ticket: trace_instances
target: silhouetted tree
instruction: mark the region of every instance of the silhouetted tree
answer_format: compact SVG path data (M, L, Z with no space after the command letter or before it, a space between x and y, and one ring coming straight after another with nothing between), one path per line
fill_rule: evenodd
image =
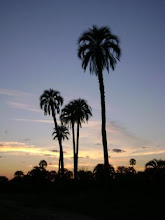
M72 136L73 146L73 150L74 166L74 174L76 171L75 172L76 167L76 160L75 162L76 156L75 158L76 152L75 137L75 121L76 121L74 113L75 108L73 104L72 103L71 101L69 104L68 104L62 109L60 118L62 123L66 124L66 125L68 124L72 129Z
M94 179L93 175L94 174L90 171L79 170L78 173L78 179L79 179L81 183L88 185L93 182L93 177Z
M63 103L63 98L61 97L59 92L52 89L48 90L45 90L41 96L40 97L40 108L44 110L44 114L47 115L47 114L49 115L51 114L53 118L55 127L57 132L57 136L59 137L58 132L58 126L56 117L57 116L55 115L60 113L60 107ZM59 145L60 149L60 156L61 166L61 170L62 176L64 173L64 163L62 151L62 147L60 143L60 139L58 138Z
M39 162L39 166L40 168L44 168L44 170L47 166L47 162L45 160L42 160Z
M0 184L5 184L9 181L7 177L5 176L0 176Z
M97 182L100 184L102 184L104 182L105 178L104 179L105 175L105 172L107 172L105 168L105 164L100 164L96 165L96 166L93 171L93 174L96 181ZM108 180L113 179L114 177L115 172L114 168L110 163L108 166Z
M17 178L23 178L24 176L24 175L23 171L17 171L14 173L14 177Z
M40 167L37 166L33 167L33 169L27 173L27 176L31 178L32 182L39 184L42 184L48 182L50 178L49 179L50 174L49 176L49 171L47 171L44 167Z
M147 180L149 180L153 182L159 183L160 185L160 183L164 184L165 182L165 160L159 159L160 160L156 159L154 159L146 163L145 168L145 172Z
M131 158L129 162L132 167L134 167L135 164L136 166L136 160L132 158L132 160Z
M145 168L147 169L148 168L165 168L165 160L160 160L162 159L156 160L158 159L154 159L150 161L145 164Z
M118 166L116 170L116 172L122 174L126 173L126 171L127 167L123 166Z
M102 139L104 155L105 173L106 173L105 178L108 177L108 169L109 165L108 154L107 142L106 127L106 114L105 99L105 95L103 77L103 69L107 69L108 73L110 67L113 71L115 68L115 66L120 57L121 51L119 45L119 40L117 36L112 34L109 28L108 27L104 27L98 28L97 26L93 26L92 28L82 34L78 40L79 47L78 50L78 56L82 61L82 67L85 71L88 65L89 67L90 73L93 73L98 77L100 93L101 97L101 102L102 124Z
M92 110L90 106L88 105L86 100L82 99L79 98L70 102L62 111L61 118L62 122L67 123L67 122L71 122L72 126L72 135L74 136L73 141L74 160L74 178L77 179L78 162L79 144L79 130L83 123L89 120L89 119L92 115ZM76 143L76 147L75 144L75 139L74 128L75 122L77 124L77 128ZM70 106L70 110L68 116L68 120L67 117L68 109ZM71 110L73 112L70 114Z
M53 170L49 172L50 174L50 180L51 182L55 182L57 174L57 172Z
M57 126L58 130L58 133L55 127L54 130L55 131L51 134L55 137L52 139L56 140L54 139L59 139L61 148L62 146L62 140L64 141L65 139L69 140L68 139L69 132L67 127L63 125L58 126L60 125ZM59 159L59 172L61 171L60 167L60 163L61 157ZM62 147L61 151L62 159L63 157L63 149Z

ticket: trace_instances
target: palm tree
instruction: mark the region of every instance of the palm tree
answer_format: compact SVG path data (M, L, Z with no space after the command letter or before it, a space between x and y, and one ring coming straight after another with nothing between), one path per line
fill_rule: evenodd
M78 162L79 144L79 130L83 123L87 122L92 115L92 110L90 106L88 105L86 100L82 99L77 99L72 101L62 110L61 119L63 123L68 123L72 125L73 144L74 162L74 178L77 179ZM75 143L75 137L74 128L75 122L77 125L76 144Z
M74 106L72 102L71 102L68 104L62 109L60 118L62 123L67 124L69 124L72 129L72 133L73 149L73 153L74 157L73 155L74 161L74 175L76 171L75 170L76 166L75 163L76 163L75 158L76 151L75 142L75 132L74 128L75 122L74 110L75 110Z
M132 158L132 160L131 158L129 162L132 167L134 167L135 164L136 166L136 160Z
M121 51L119 45L119 40L117 36L112 34L109 28L108 27L104 27L98 28L97 26L93 26L92 28L82 34L78 40L78 46L79 44L78 52L78 56L82 61L82 67L85 71L88 65L91 74L95 74L98 77L100 93L101 97L101 104L102 126L102 139L104 155L105 173L105 177L107 180L108 174L108 168L109 164L108 155L107 141L106 128L106 116L105 99L105 95L103 77L103 70L105 69L109 72L110 67L113 71L115 68L115 66L120 57Z
M59 171L61 170L60 166L61 162L62 159L63 161L63 151L62 144L62 140L64 141L65 139L69 140L68 139L69 132L67 127L63 125L59 126L58 124L57 128L59 129L54 128L54 132L51 134L54 135L54 139L53 137L54 141L55 139L59 139L61 148L60 149L60 155L61 155L59 159Z
M60 113L60 106L62 106L63 102L63 98L61 97L59 92L52 89L48 89L50 90L45 90L41 96L40 97L40 108L44 110L44 114L47 115L52 115L54 122L55 127L57 132L58 139L60 150L60 157L62 156L61 153L62 146L61 145L58 132L58 126L56 117L57 116L55 115ZM60 159L61 163L61 170L62 176L64 173L64 163L63 158Z
M154 159L146 163L145 167L146 169L155 168L165 168L165 160L160 160L162 159L156 160L158 159Z
M105 168L105 164L97 164L94 169L93 172L94 177L96 181L96 182L100 183L104 183L103 182L105 178L104 178L106 170ZM115 172L114 168L110 163L108 166L108 179L111 179L109 178L113 179Z
M39 163L39 167L42 169L45 169L47 166L47 162L45 160L41 160Z

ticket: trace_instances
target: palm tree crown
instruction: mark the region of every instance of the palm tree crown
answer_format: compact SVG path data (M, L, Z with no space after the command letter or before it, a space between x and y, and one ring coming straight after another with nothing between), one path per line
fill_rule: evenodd
M69 103L62 109L60 118L62 123L67 124L69 124L71 127L73 124L75 119L74 118L74 110L75 110L74 106L72 102Z
M149 168L165 168L165 160L158 159L160 160L156 159L154 159L146 163L145 167L146 169Z
M63 98L61 97L59 92L52 89L48 89L50 90L45 90L43 94L40 97L40 105L41 109L45 110L44 111L44 114L47 115L47 114L49 115L54 112L55 114L57 110L57 113L61 112L60 111L60 107L63 103Z
M116 64L120 57L121 53L121 51L118 45L119 44L119 40L117 36L113 35L108 27L104 27L98 28L95 24L92 28L82 34L78 40L79 47L78 52L78 56L82 61L82 67L85 71L88 65L89 65L90 74L91 73L95 73L97 76L101 70L101 73L105 67L109 73L109 67L110 67L114 70Z
M58 124L58 128L59 136L60 141L67 139L68 141L68 138L69 132L67 127L63 125L59 126ZM51 134L55 136L54 137L53 139L58 139L58 136L56 128L54 128L54 132Z
M81 127L81 124L89 120L89 116L90 117L92 116L92 112L91 112L92 110L90 106L88 105L86 100L80 98L75 100L74 100L70 102L70 104L74 110L72 113L72 117L74 117L74 120L75 122L80 124Z
M136 160L132 158L133 159L130 159L129 163L131 163L129 164L133 166L136 165Z

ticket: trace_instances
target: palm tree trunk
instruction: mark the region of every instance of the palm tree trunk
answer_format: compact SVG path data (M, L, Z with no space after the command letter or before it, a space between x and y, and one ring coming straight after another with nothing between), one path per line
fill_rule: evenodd
M102 71L100 71L98 75L99 86L101 98L101 108L102 124L102 140L103 146L104 158L105 172L107 177L105 178L108 178L108 169L109 165L108 152L107 143L106 126L106 115L105 100L105 96L104 85Z
M60 148L60 154L61 168L61 173L63 177L64 174L64 165L63 154L62 141L63 140L59 140Z
M76 159L75 163L76 161L76 166L75 171L76 169L76 174L75 179L77 179L78 165L78 158L79 144L79 131L80 123L78 119L77 128L77 134L76 147L76 154L75 155Z
M72 132L73 146L73 153L74 167L74 179L77 179L76 166L76 155L75 142L75 134L74 127L74 123L72 120Z
M63 153L62 146L61 142L59 138L59 134L58 127L55 115L53 107L51 107L52 112L52 116L54 121L55 128L57 132L58 139L60 151L60 159L59 159L61 163L61 173L63 177L64 174L64 166Z

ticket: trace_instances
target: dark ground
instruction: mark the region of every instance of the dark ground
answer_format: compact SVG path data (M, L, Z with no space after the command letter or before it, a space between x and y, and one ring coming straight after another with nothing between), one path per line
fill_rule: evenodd
M82 219L86 220L95 219L99 220L117 218L131 218L131 216L135 218L156 218L160 217L164 218L165 214L165 200L164 202L165 191L164 186L151 185L139 186L110 186L108 192L99 187L91 188L79 188L75 190L63 188L57 190L32 192L12 192L0 193L0 220L14 219L21 220L19 219L30 220L36 219L67 220Z

